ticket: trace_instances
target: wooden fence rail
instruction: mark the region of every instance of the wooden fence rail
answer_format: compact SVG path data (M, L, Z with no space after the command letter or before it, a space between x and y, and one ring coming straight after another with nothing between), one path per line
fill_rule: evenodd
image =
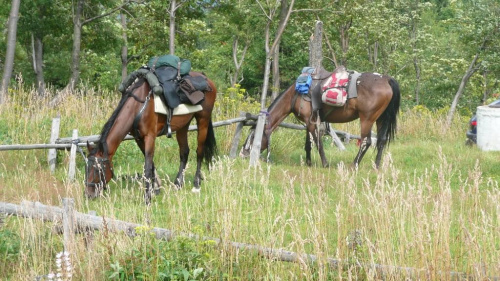
M74 200L70 198L63 198L63 208L45 205L38 202L23 201L20 205L0 201L0 214L3 214L54 222L63 222L64 248L70 249L76 234L88 231L98 231L104 228L108 231L122 233L132 237L137 236L136 229L142 225L89 214L80 213L74 210ZM397 277L413 279L431 279L436 278L440 280L483 280L483 278L470 276L460 272L439 271L431 272L430 270L386 265L363 263L356 261L344 261L332 258L326 258L325 262L333 269L345 266L352 266L364 269L369 274L374 274L377 278L390 279ZM218 246L259 253L261 257L285 262L308 263L314 263L318 261L318 257L312 254L300 253L285 250L238 242L224 241L220 239L184 233L162 228L155 227L150 230L157 239L171 240L176 237L185 237L207 241L214 241ZM487 277L486 280L500 280L500 277Z
M68 180L73 181L75 177L75 165L77 148L84 147L89 143L96 143L99 139L100 135L82 136L78 137L78 131L74 129L72 137L59 138L60 117L53 118L51 131L50 144L28 144L0 145L0 151L15 150L48 149L48 160L50 171L54 174L57 158L57 150L66 149L70 149L70 158L68 170ZM227 120L219 121L213 123L214 127L226 126L231 124L238 123L231 145L229 156L231 159L236 157L243 127L255 125L259 116L248 113L241 113L240 117ZM346 132L330 129L328 132L340 150L346 150L339 137L340 135L346 143L351 139L361 139L356 135L352 135ZM297 124L281 123L279 126L286 128L298 130L305 130L305 126ZM192 131L197 130L197 125L191 125L187 130ZM127 135L123 140L134 140L133 136Z

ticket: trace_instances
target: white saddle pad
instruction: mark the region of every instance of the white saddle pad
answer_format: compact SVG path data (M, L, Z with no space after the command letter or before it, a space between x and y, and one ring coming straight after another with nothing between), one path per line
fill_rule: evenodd
M203 109L201 105L191 105L181 104L177 107L173 109L173 115L183 115L192 113L200 111ZM158 95L154 95L155 111L157 113L167 115L167 108Z

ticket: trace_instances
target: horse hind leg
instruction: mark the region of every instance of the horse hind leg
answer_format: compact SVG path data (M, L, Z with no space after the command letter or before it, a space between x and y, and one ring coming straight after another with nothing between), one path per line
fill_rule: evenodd
M373 122L369 122L365 120L366 121L361 121L361 142L360 147L358 153L355 158L353 164L356 169L357 169L366 152L371 145L372 140L371 139L371 129L373 125Z
M205 154L204 153L204 149L208 149L205 146L208 137L209 131L209 125L210 127L209 121L203 118L197 118L198 133L197 144L197 164L192 191L192 192L197 193L201 192L200 188L203 178L201 172L202 165Z
M184 176L190 150L189 147L188 143L187 128L189 127L186 127L181 129L176 132L176 137L179 147L179 153L180 161L179 168L174 184L177 188L181 188L184 184Z
M377 151L376 159L375 161L376 167L378 170L381 161L382 155L382 154L387 143L387 133L388 129L387 126L383 126L382 121L378 120L376 124L377 124L377 145L376 143Z

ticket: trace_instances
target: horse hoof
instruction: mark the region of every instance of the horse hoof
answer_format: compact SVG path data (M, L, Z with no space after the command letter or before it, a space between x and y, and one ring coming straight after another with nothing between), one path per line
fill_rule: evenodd
M191 191L193 193L195 193L200 194L201 190L201 188L199 188L193 187Z
M154 192L155 197L156 196L160 194L161 190L159 189L155 189Z

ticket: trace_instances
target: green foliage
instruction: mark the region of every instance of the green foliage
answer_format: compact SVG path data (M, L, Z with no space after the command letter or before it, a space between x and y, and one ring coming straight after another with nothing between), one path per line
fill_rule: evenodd
M209 267L209 254L204 250L211 242L200 242L187 238L178 237L170 241L159 241L154 238L155 233L150 233L146 227L142 229L136 229L138 236L134 239L135 245L130 249L110 257L110 266L106 274L109 280L197 280L205 280L210 276Z
M21 241L18 234L13 232L8 229L0 229L0 272L9 272L12 268L16 266L19 256Z

